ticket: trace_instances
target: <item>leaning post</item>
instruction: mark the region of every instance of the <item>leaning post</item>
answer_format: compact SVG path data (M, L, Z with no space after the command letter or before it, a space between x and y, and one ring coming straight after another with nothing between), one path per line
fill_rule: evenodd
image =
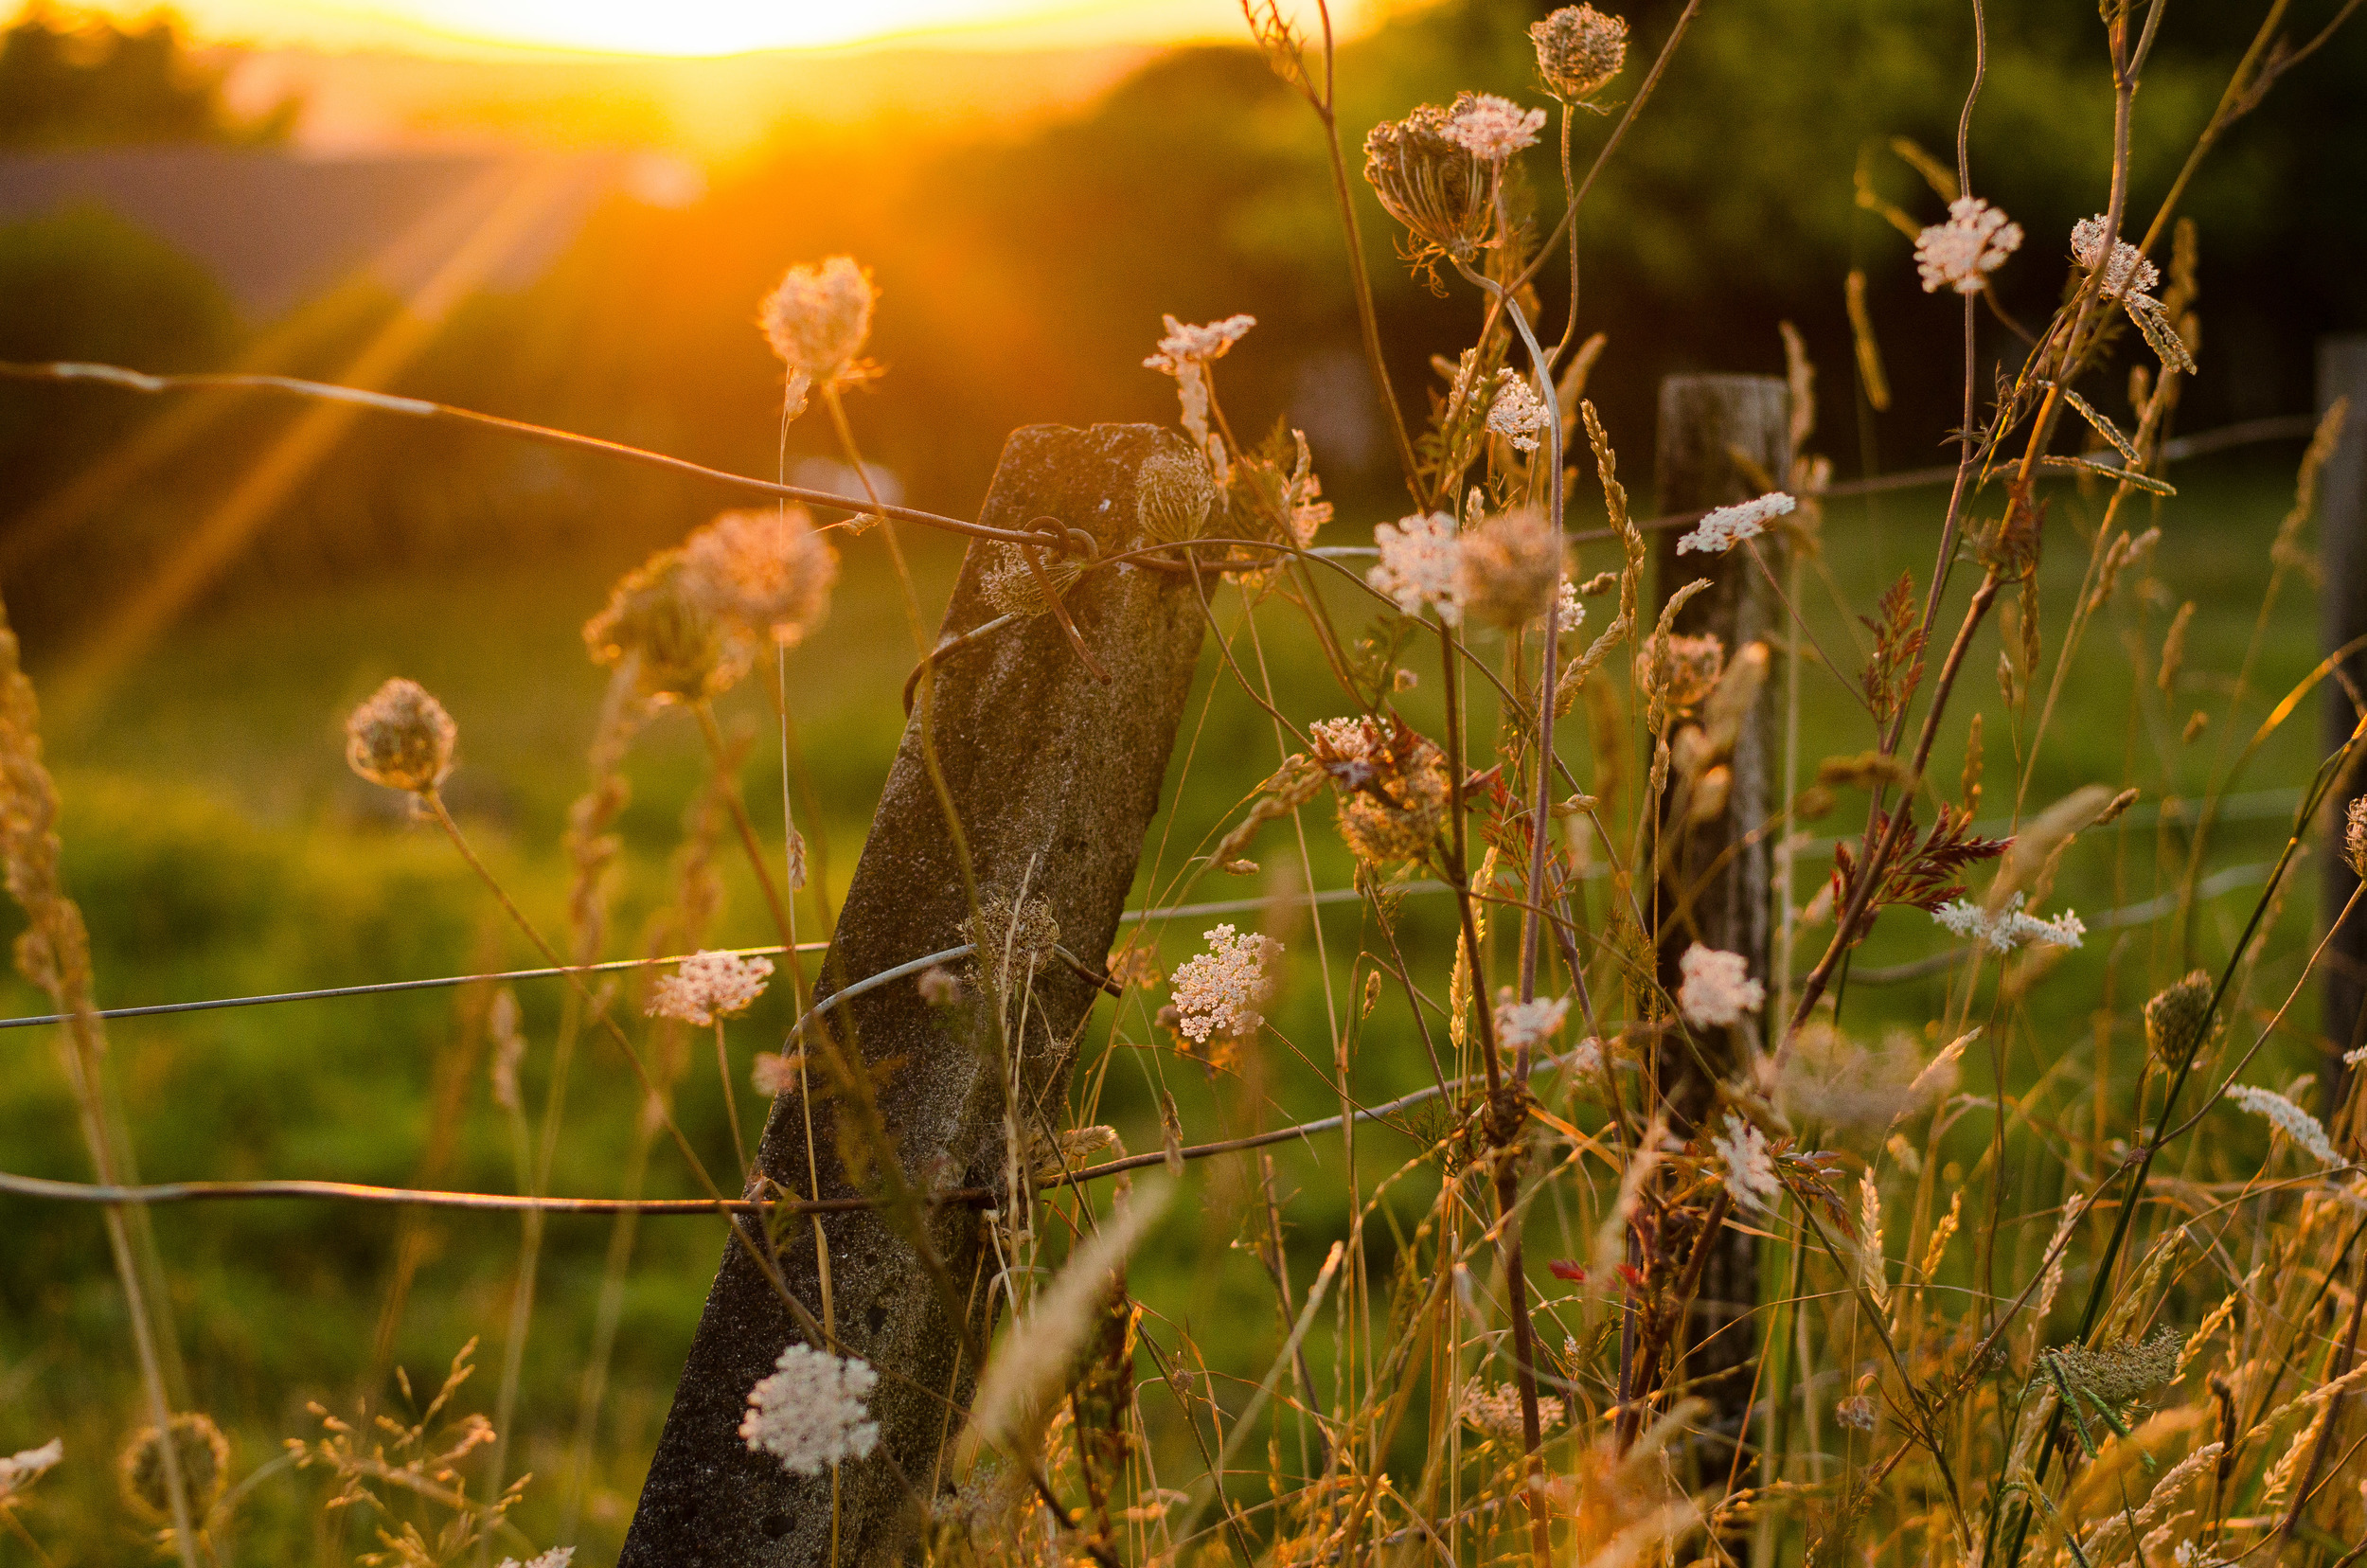
M929 755L958 823L981 899L1042 900L1059 929L1059 946L1100 972L1159 797L1204 625L1189 578L1121 566L1093 572L1066 593L1066 609L1100 673L1088 668L1053 615L1040 615L941 655L904 735L825 959L819 995L965 941L971 907ZM995 1265L976 1206L931 1208L920 1225L929 1252L878 1208L825 1217L829 1303L811 1222L784 1226L778 1267L808 1314L881 1374L869 1405L881 1435L869 1455L811 1478L793 1475L738 1435L748 1392L802 1330L743 1248L727 1242L620 1559L627 1568L849 1568L903 1560L930 1493L952 1485L944 1460L980 1368L966 1348L990 1339ZM831 1033L868 1074L903 1183L919 1191L1006 1186L1004 1069L977 1002L937 1007L908 979L871 989L827 1013ZM1089 532L1104 553L1132 543L1139 466L1169 437L1150 425L1027 426L1006 441L980 521L1022 531L1052 521ZM775 1100L757 1154L762 1173L789 1192L824 1198L873 1195L880 1184L860 1175L882 1152L853 1132L845 1149L811 1028L806 1030L811 1108L792 1093ZM1099 988L1058 962L1035 972L1020 1036L1026 1114L1061 1119L1074 1042ZM994 619L982 581L1012 546L978 540L966 560L945 618L948 634Z
M2348 414L2337 447L2320 472L2322 600L2322 645L2326 655L2367 633L2367 333L2322 338L2318 348L2317 408L2322 417L2339 397L2348 399ZM2326 953L2323 1025L2329 1057L2324 1078L2329 1114L2343 1105L2350 1071L2340 1058L2362 1043L2362 1002L2367 1000L2367 919L2354 916L2335 935ZM2325 749L2329 755L2346 742L2359 716L2343 680L2326 682ZM2325 918L2339 918L2359 881L2341 854L2327 854L2323 891ZM2341 667L2351 685L2367 691L2367 650L2347 656ZM2343 800L2337 799L2334 838L2340 841ZM2363 771L2354 767L2350 775L2353 794Z
M1672 997L1680 987L1679 958L1693 942L1745 955L1752 977L1776 994L1770 965L1770 846L1759 831L1769 817L1775 739L1769 665L1782 629L1769 579L1739 545L1723 553L1677 553L1678 531L1663 531L1656 540L1656 609L1697 578L1712 584L1678 609L1671 634L1719 638L1731 679L1738 665L1756 664L1757 690L1734 729L1730 750L1701 751L1672 722L1669 739L1676 761L1663 804L1662 858L1657 880L1661 931L1659 979ZM1744 375L1686 375L1663 380L1659 408L1655 477L1662 514L1739 504L1784 483L1790 468L1788 383L1778 378ZM1731 1224L1715 1239L1679 1350L1678 1377L1711 1406L1700 1454L1705 1469L1723 1472L1746 1436L1757 1283L1753 1239ZM1663 1047L1657 1058L1656 1085L1679 1140L1711 1130L1718 1080L1742 1073L1733 1030L1701 1031L1702 1055ZM1772 528L1753 543L1771 572L1782 572L1784 544Z

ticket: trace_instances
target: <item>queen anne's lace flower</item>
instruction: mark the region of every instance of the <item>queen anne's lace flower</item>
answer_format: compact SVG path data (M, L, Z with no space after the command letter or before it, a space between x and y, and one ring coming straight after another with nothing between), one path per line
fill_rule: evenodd
M748 1410L738 1430L751 1451L774 1452L789 1474L817 1475L828 1466L868 1455L877 1444L881 1429L868 1417L866 1400L879 1377L865 1360L832 1355L800 1343L789 1345L776 1360L776 1371L757 1382L748 1395Z
M2101 270L2100 290L2107 298L2124 299L2132 294L2148 296L2159 282L2159 271L2137 246L2126 241L2114 240L2107 263L2105 244L2108 218L2103 213L2075 223L2071 235L2071 246L2074 259L2091 273Z
M572 1545L552 1548L522 1563L517 1559L505 1558L499 1568L569 1568L575 1549Z
M1876 1406L1872 1397L1865 1395L1854 1395L1839 1401L1835 1407L1835 1417L1843 1426L1861 1431L1873 1431L1876 1425Z
M2025 895L2017 892L2002 910L1994 915L1967 900L1959 899L1933 912L1934 920L1960 937L1980 941L1998 953L2008 953L2029 941L2075 949L2080 947L2087 929L2075 913L2067 911L2052 919L2041 919L2023 912Z
M742 958L726 951L703 951L682 961L676 974L658 981L648 1014L668 1018L703 1027L745 1010L761 995L774 968L769 959L758 957Z
M1714 509L1678 541L1677 552L1723 553L1738 542L1761 535L1771 519L1792 512L1797 505L1793 497L1784 491L1772 491L1744 503Z
M2255 1085L2233 1085L2227 1092L2230 1099L2244 1109L2268 1119L2323 1166L2332 1167L2346 1163L2317 1118L2285 1096Z
M1765 1213L1782 1192L1782 1185L1764 1132L1730 1112L1724 1118L1724 1132L1713 1135L1711 1144L1724 1166L1724 1183L1735 1203L1741 1207Z
M1541 998L1526 1002L1516 1001L1508 987L1501 993L1494 1015L1495 1031L1500 1045L1511 1049L1526 1049L1541 1043L1562 1026L1572 1002L1569 998L1551 999Z
M1143 361L1145 366L1175 377L1183 424L1197 447L1208 456L1213 473L1221 481L1230 463L1221 437L1212 432L1209 420L1211 396L1207 367L1256 325L1255 316L1237 314L1205 325L1184 324L1171 314L1164 314L1166 334L1158 343L1156 352Z
M1988 274L1998 269L2023 240L2022 229L1983 200L1961 196L1950 204L1949 222L1925 228L1917 238L1915 255L1924 291L1930 294L1945 287L1967 295L1984 290Z
M792 266L774 291L760 304L759 318L768 341L788 368L788 414L792 418L801 411L813 385L833 386L862 380L868 373L857 359L868 337L877 293L868 271L848 257L839 255L818 263Z
M1535 451L1550 419L1545 406L1529 382L1518 372L1508 368L1499 372L1496 390L1486 421L1490 430L1508 438L1516 449L1525 452Z
M1238 1038L1251 1034L1264 1023L1259 1010L1267 998L1270 983L1264 968L1270 955L1280 951L1281 944L1259 935L1242 935L1228 922L1204 933L1211 949L1178 965L1173 977L1172 995L1181 1033L1202 1043L1213 1037Z
M62 1439L53 1439L41 1447L18 1452L9 1457L0 1457L0 1506L5 1506L9 1499L28 1487L44 1473L61 1462L63 1452Z
M1367 584L1392 600L1404 615L1416 615L1434 607L1442 623L1460 624L1460 552L1455 519L1445 511L1407 516L1396 524L1379 524L1374 531L1381 561L1366 574Z
M775 1097L796 1087L801 1058L781 1053L762 1052L754 1057L751 1074L752 1083L756 1093L768 1098Z
M423 793L436 788L451 769L456 739L456 726L438 701L416 682L399 677L385 682L371 697L353 710L347 722L347 760L357 775L386 788Z
M1527 110L1499 96L1466 91L1460 94L1449 112L1443 134L1484 161L1500 164L1516 152L1535 145L1547 117L1543 110Z
M836 557L801 507L774 510L727 510L689 537L684 546L684 568L689 591L704 595L717 614L739 623L750 634L787 647L795 645L822 620L838 570Z
M1710 948L1696 941L1679 959L1682 980L1677 1000L1685 1019L1697 1026L1723 1026L1737 1024L1745 1012L1757 1010L1765 1001L1764 986L1748 977L1748 961L1742 954Z

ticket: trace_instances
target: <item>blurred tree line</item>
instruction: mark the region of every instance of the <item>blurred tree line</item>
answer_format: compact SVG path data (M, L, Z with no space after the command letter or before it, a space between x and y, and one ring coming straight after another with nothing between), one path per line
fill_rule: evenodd
M777 454L778 374L753 325L754 304L788 262L847 251L875 268L883 292L873 351L888 374L856 401L868 456L896 470L916 504L960 512L975 507L1006 433L1033 420L1173 419L1172 384L1142 367L1166 311L1193 321L1247 311L1261 323L1218 374L1236 425L1261 429L1285 413L1312 438L1341 540L1402 508L1358 349L1320 127L1248 46L1181 49L1157 58L1091 111L968 142L900 143L892 124L790 141L672 211L616 199L596 213L562 259L532 288L472 299L437 335L397 389L677 452L703 462L770 474ZM1903 136L1949 165L1972 55L1970 9L1948 0L1709 0L1581 223L1580 331L1611 334L1592 387L1617 442L1640 474L1651 442L1654 386L1684 369L1781 370L1778 322L1805 332L1819 371L1821 447L1844 474L1944 461L1944 432L1958 420L1957 309L1917 288L1910 241L1859 199L1861 186L1921 223L1945 204L1893 144ZM2356 26L2275 87L2219 144L2182 205L2198 223L2204 334L2187 426L2306 408L2316 336L2367 325L2356 276L2367 255L2367 29ZM328 572L559 550L625 562L727 500L674 480L398 422L362 422L265 530L231 578L251 587ZM326 375L400 306L353 287L310 307L301 331L283 324L230 325L218 293L153 243L89 214L0 227L0 358L109 357L151 367L222 362L274 325L276 369ZM29 616L80 615L231 483L294 411L282 402L241 405L201 447L118 495L101 514L37 549L12 548L9 530L156 412L94 389L0 390L0 584ZM1999 300L2010 315L2042 316L2065 280L2070 225L2105 205L2112 100L2092 7L1990 0L1986 84L1973 123L1974 191L2006 208L2030 237L2001 276ZM1343 49L1341 129L1352 170L1371 124L1466 86L1542 103L1524 30L1544 0L1456 0L1411 11ZM2172 5L2144 83L2133 146L2131 216L2141 228L2211 114L2266 5ZM1395 256L1396 231L1356 180L1368 259L1399 395L1416 420L1437 384L1430 361L1468 340L1479 308L1470 292L1415 282ZM1854 267L1867 275L1867 301L1895 399L1878 413L1858 386L1842 280ZM1632 93L1682 9L1680 0L1637 0L1626 91ZM1529 155L1540 234L1558 211L1550 150ZM827 425L810 416L788 433L791 460L831 452ZM1546 323L1559 326L1566 267L1542 270ZM2309 37L2339 0L2294 5L2291 35ZM1582 166L1615 120L1589 118L1575 129ZM118 111L96 114L85 139L116 139ZM2118 385L2090 390L2108 410L2126 406Z

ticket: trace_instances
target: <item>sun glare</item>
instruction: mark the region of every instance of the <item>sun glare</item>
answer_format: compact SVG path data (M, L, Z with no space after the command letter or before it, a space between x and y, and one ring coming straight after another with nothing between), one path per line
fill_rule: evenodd
M998 31L1027 35L1028 42L1149 42L1238 29L1238 12L1224 0L185 0L182 9L205 34L249 37L267 43L398 42L403 34L458 42L667 56L712 56L770 49L838 45L938 32L959 33L967 43L992 45ZM102 9L131 9L102 1Z

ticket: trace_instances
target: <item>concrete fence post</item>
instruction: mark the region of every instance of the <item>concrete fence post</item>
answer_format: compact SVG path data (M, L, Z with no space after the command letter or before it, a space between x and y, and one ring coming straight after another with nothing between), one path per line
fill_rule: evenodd
M1686 770L1683 726L1672 724L1669 739L1678 758L1664 804L1657 882L1660 981L1672 996L1680 987L1679 958L1694 943L1742 954L1771 998L1779 991L1770 971L1770 844L1754 835L1769 816L1776 735L1769 666L1786 633L1768 579L1741 546L1723 553L1677 553L1678 530L1656 537L1656 607L1698 578L1712 583L1677 611L1672 634L1719 639L1728 668L1753 661L1762 678L1726 753ZM1735 504L1784 484L1790 466L1788 384L1778 378L1738 375L1669 376L1661 385L1656 459L1658 504L1663 514ZM1722 1475L1747 1434L1757 1284L1753 1240L1731 1225L1717 1238L1669 1377L1710 1403L1700 1461ZM1727 1030L1700 1032L1705 1055L1665 1047L1658 1054L1654 1077L1675 1137L1688 1138L1714 1117L1717 1081L1741 1071ZM1771 569L1782 572L1785 548L1772 529L1753 543Z
M801 1331L744 1249L727 1244L619 1560L629 1568L850 1568L903 1560L932 1488L951 1485L940 1451L955 1437L979 1368L963 1345L990 1340L993 1265L977 1208L943 1206L930 1212L924 1229L937 1267L877 1209L827 1217L831 1322L845 1351L867 1359L881 1374L869 1404L881 1436L869 1457L814 1477L791 1476L771 1454L750 1452L737 1432L749 1391ZM1066 595L1076 628L1109 680L1087 669L1052 616L1041 615L941 657L935 669L929 742L965 838L980 896L1044 900L1065 950L1097 971L1113 937L1159 797L1204 623L1189 578L1120 566L1094 573ZM872 989L828 1015L869 1072L904 1181L920 1190L1006 1186L1002 1065L964 1035L991 1038L969 1008L938 1009L906 980ZM820 993L964 942L970 906L926 754L918 708L897 756L826 959ZM1023 530L1047 518L1091 532L1105 552L1131 543L1139 465L1168 437L1150 425L1022 428L1007 440L980 521ZM810 1114L794 1093L776 1099L756 1157L764 1172L793 1193L810 1193L810 1157L824 1199L864 1194L863 1151L841 1149L821 1073ZM1058 963L1037 971L1020 1047L1030 1112L1060 1123L1069 1078L1068 1047L1098 994L1092 982ZM974 542L947 611L948 633L993 619L980 579L1008 545ZM779 1259L791 1290L818 1323L826 1308L810 1222L790 1225ZM962 1298L956 1318L939 1280Z
M2338 398L2348 398L2348 414L2340 442L2319 475L2322 646L2325 655L2367 633L2367 333L2322 338L2318 351L2316 407L2322 416ZM2329 1045L2324 1079L2329 1114L2341 1105L2349 1073L2340 1057L2361 1043L2362 1001L2367 999L2367 918L2356 913L2337 935L2325 956L2323 1029ZM2359 716L2341 680L2326 682L2325 747L2329 753L2346 741ZM2325 856L2324 912L2329 922L2339 917L2359 881L2339 852ZM2367 691L2367 649L2346 657L2341 668L2354 685ZM2336 801L2335 833L2339 844L2342 801ZM2353 769L2354 787L2366 775Z

